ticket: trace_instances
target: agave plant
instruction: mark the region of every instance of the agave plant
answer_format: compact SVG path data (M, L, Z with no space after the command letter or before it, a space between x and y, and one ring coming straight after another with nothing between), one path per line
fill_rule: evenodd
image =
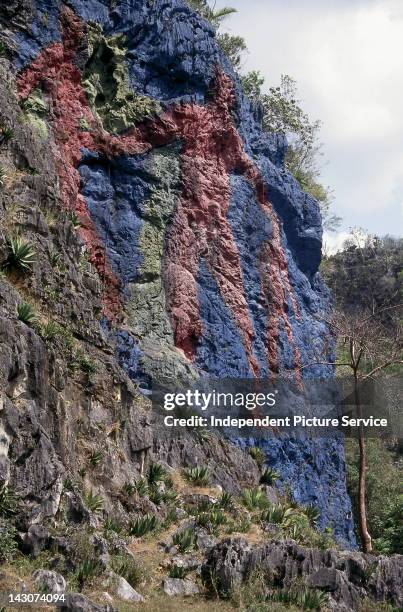
M172 578L185 579L190 570L187 568L183 566L174 565L170 567L169 576Z
M33 324L36 320L36 314L35 310L32 305L26 302L22 302L17 305L16 311L18 319L24 323L28 325Z
M173 544L179 548L180 552L184 553L195 548L196 544L196 538L194 530L190 527L178 532L173 535Z
M84 502L86 506L90 511L94 513L98 513L102 511L103 507L103 500L101 496L97 494L93 494L92 492L88 492L84 497Z
M0 58L4 58L6 55L7 49L5 44L1 41L0 42Z
M111 559L111 566L113 570L117 575L121 576L134 588L138 587L144 580L144 569L132 556L127 554L128 555L114 555Z
M102 460L103 456L103 453L100 451L94 450L91 454L89 458L89 461L92 467L96 467Z
M207 467L196 467L192 468L186 468L184 471L184 476L188 481L196 486L205 486L209 484L210 480Z
M314 507L310 505L309 505L307 506L306 506L301 509L304 515L305 514L306 515L310 522L313 526L317 524L317 520L318 521L320 516L320 512Z
M7 241L8 245L8 257L6 261L6 266L12 269L14 269L20 272L26 272L30 270L35 260L35 250L31 243L19 236L12 237L8 237Z
M233 504L233 498L231 494L227 492L224 491L220 497L218 501L218 504L221 508L226 509L230 509Z
M280 504L276 505L272 505L266 510L262 513L261 518L262 522L273 523L271 524L281 525L285 517L286 509L283 505Z
M83 586L93 578L101 574L103 569L102 565L99 560L95 559L85 559L78 565L74 573L74 577L78 584L81 590Z
M138 518L130 523L128 530L129 534L138 538L142 537L148 533L155 530L158 525L157 517L151 513L146 515Z
M58 336L62 334L62 330L60 325L54 321L50 321L41 328L40 333L43 339L47 342L54 340Z
M148 493L148 486L146 480L142 478L139 479L139 480L134 483L135 489L139 497L143 497L147 495Z
M255 460L259 467L260 469L263 465L265 460L265 454L263 450L258 447L250 447L248 450L249 455Z
M262 509L266 508L269 502L265 494L260 488L256 487L256 488L246 490L242 492L241 500L244 506L249 510Z
M0 164L0 187L3 187L6 176L4 168Z
M161 464L155 463L151 463L148 468L147 477L148 484L151 486L156 484L159 482L164 481L167 475L167 471Z
M260 482L261 484L272 485L278 480L280 476L279 475L276 471L268 467L263 470L263 471L260 478Z
M0 143L4 143L5 144L7 143L12 139L14 135L14 131L13 129L9 127L3 126L0 130Z
M130 497L136 492L136 488L135 484L129 482L125 482L122 488L122 492L128 497Z
M321 591L308 588L306 588L297 596L296 601L297 605L301 606L305 610L321 610L326 606L328 602L328 598L327 594Z

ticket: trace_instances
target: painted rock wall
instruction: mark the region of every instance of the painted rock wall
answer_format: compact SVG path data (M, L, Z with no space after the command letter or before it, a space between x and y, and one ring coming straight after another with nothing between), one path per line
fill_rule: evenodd
M216 44L213 29L180 0L33 0L24 2L16 17L2 8L5 33L11 45L23 120L30 122L53 150L63 205L76 217L88 258L98 272L103 286L103 324L106 334L114 334L119 362L146 390L152 382L185 381L198 376L239 377L271 377L294 371L301 365L333 351L327 327L317 316L329 309L329 296L317 273L320 260L322 227L318 206L283 168L284 138L263 133L255 110L242 93L238 80ZM299 502L315 504L322 510L321 525L333 524L339 537L353 544L350 504L345 488L341 442L277 440L265 443L268 463L280 471ZM332 374L328 367L319 366L304 371L308 377L328 377Z

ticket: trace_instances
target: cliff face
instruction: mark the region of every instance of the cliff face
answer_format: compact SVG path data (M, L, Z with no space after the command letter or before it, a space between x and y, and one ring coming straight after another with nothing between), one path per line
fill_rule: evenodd
M333 351L328 330L319 317L330 308L328 294L318 275L322 230L318 206L283 168L284 138L262 132L254 109L243 94L236 76L218 48L212 28L179 0L84 1L24 0L0 8L2 35L10 50L11 86L3 92L3 120L19 129L21 143L26 138L28 153L15 152L8 162L40 173L41 180L31 172L28 202L36 197L40 186L43 232L39 241L48 260L51 240L64 262L63 288L47 262L31 283L44 308L53 309L59 318L72 318L88 350L103 364L105 347L113 347L118 363L129 378L147 390L152 382L186 381L197 376L238 377L267 377L288 372ZM353 544L350 504L345 488L342 446L337 440L299 441L286 439L264 443L268 463L280 471L299 502L316 504L321 511L321 525L333 524L339 538ZM60 204L79 227L71 236L71 227L57 220L57 239L50 237L46 215ZM58 445L64 429L58 420L47 430L48 442L63 465ZM39 402L35 410L58 412L65 395L59 388L60 397L49 404ZM44 287L52 276L59 295L53 295L54 305L46 303ZM137 413L131 402L121 404L120 390L115 404L136 422ZM318 366L305 371L311 378L332 376L328 367ZM81 255L89 265L84 275L71 260ZM124 377L112 355L108 356L109 369ZM88 420L98 419L92 405L82 408ZM24 348L36 341L34 332L24 332ZM12 215L4 204L3 225L12 224ZM33 382L32 394L49 393L37 383ZM3 307L6 320L18 297ZM8 344L14 343L11 330L5 331ZM69 401L77 401L72 388ZM102 388L93 394L102 399ZM13 367L11 358L6 381ZM13 446L13 433L6 434ZM99 310L99 322L92 320ZM132 452L140 451L136 441Z

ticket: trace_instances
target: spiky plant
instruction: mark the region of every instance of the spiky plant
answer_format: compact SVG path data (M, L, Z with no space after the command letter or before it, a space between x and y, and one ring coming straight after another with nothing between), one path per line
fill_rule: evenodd
M263 465L265 460L265 454L263 450L258 447L250 447L248 450L249 455L254 459L259 467L260 469Z
M35 310L32 305L26 302L21 302L16 306L16 311L18 319L27 325L33 324L36 320L36 314Z
M31 243L19 236L11 236L7 238L8 252L8 256L6 262L6 266L17 271L25 273L31 269L35 261L35 249Z
M155 530L158 525L158 521L156 516L152 514L148 514L142 517L138 517L136 520L129 523L129 527L128 529L129 535L139 538Z
M297 605L301 606L305 610L314 610L319 611L326 607L328 603L328 595L321 591L308 588L304 588L301 593L297 596L296 601Z
M185 579L190 570L187 568L183 566L174 565L170 567L169 576L172 578Z
M119 535L123 532L123 527L121 523L113 518L109 517L104 521L103 528L105 533L108 534L108 533L113 532Z
M195 467L193 468L186 468L183 473L186 480L196 486L207 486L210 482L210 478L208 472L208 467Z
M94 468L101 463L101 462L103 458L103 454L102 452L98 450L94 450L91 454L89 458L89 461L92 467Z
M150 486L155 485L159 482L163 482L167 475L167 471L161 464L157 463L151 463L148 468L147 477L148 485Z
M0 130L0 143L2 144L6 144L12 139L14 135L14 131L11 127L3 126Z
M196 538L194 530L191 528L187 528L174 534L172 539L175 546L177 546L180 552L184 553L194 549L196 545Z
M134 588L138 587L143 582L145 577L145 573L144 569L132 556L127 554L128 555L116 555L112 556L110 564L113 570L117 575L121 576Z
M134 483L135 489L139 497L143 497L147 495L148 493L148 487L147 482L144 478L140 478L139 480Z
M260 488L256 487L248 490L244 490L241 497L241 501L246 508L251 511L258 509L262 509L266 508L269 502L265 494Z
M76 213L72 211L71 211L67 213L67 217L72 225L76 230L81 225L80 221Z
M272 485L280 478L279 473L271 468L267 467L263 471L260 478L260 482L261 484Z
M231 508L233 504L233 496L229 493L224 491L218 500L218 503L221 508L226 509L226 510Z
M87 492L84 496L84 502L86 507L92 512L96 514L96 513L100 513L103 509L103 500L101 496L97 494L95 494L91 492Z
M0 58L4 58L6 56L7 52L7 48L4 42L0 41Z
M310 505L309 505L302 508L301 509L301 510L307 517L311 525L315 526L320 517L320 513L319 510L314 507Z
M6 174L3 166L0 165L0 187L2 187L4 186L4 182L6 178Z
M285 516L286 508L280 504L272 505L266 510L262 512L261 518L262 522L270 523L272 524L281 525L283 521Z
M85 584L89 582L94 578L102 573L103 569L102 565L99 560L95 559L84 559L77 567L74 573L74 578L81 590Z
M41 328L40 332L41 336L46 342L50 342L62 334L62 330L60 325L53 321L49 321Z
M130 497L136 492L136 486L133 484L129 482L125 482L122 488L122 491L125 496Z

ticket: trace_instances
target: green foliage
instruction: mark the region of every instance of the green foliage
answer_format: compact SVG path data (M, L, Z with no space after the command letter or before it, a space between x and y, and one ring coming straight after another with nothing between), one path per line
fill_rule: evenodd
M84 496L84 501L85 505L88 509L89 510L94 513L100 513L103 509L103 500L101 496L97 494L95 494L91 492L87 492Z
M307 517L309 521L312 526L315 526L317 522L320 517L320 513L315 507L308 505L309 506L302 507L301 510Z
M268 597L271 601L285 604L286 605L294 605L298 606L304 610L322 610L327 604L328 600L328 596L321 591L308 588L309 587L296 587L298 588L282 589L278 589L271 591Z
M8 251L8 255L5 266L21 273L27 273L31 268L35 261L35 250L32 244L28 241L19 236L9 236L7 239Z
M137 562L131 555L112 555L110 563L112 569L117 575L121 576L134 588L138 587L145 580L145 572L144 567Z
M147 481L149 486L155 485L159 482L163 482L167 476L167 472L165 468L161 464L155 463L150 463L147 473Z
M0 144L6 144L12 139L14 135L14 131L11 127L3 126L0 130Z
M274 470L270 468L265 468L262 473L260 478L260 482L261 484L272 485L280 478L280 475Z
M169 576L172 578L185 579L190 570L187 568L182 566L174 565L170 567Z
M18 508L19 498L7 485L3 485L0 489L0 517L4 518L8 518L12 516L17 512Z
M403 497L401 493L401 459L395 449L390 450L381 440L373 439L366 439L366 454L367 462L366 485L367 516L369 531L372 537L374 549L385 554L400 553L403 548ZM359 459L358 446L355 440L345 440L347 471L347 485L353 505L354 513L357 517L357 498L359 473L358 464Z
M103 528L105 533L107 534L111 532L113 532L119 535L123 533L123 528L122 524L118 521L111 517L109 517L104 521Z
M90 582L96 577L102 574L103 570L102 564L96 559L91 559L87 558L80 562L75 571L73 579L78 585L81 591L85 585Z
M78 367L82 371L88 374L96 372L96 367L94 361L86 355L80 351L76 351L74 355L72 360L69 365L71 371L75 371Z
M128 530L129 534L138 538L142 537L148 533L152 532L156 529L158 525L158 521L156 516L152 514L148 514L142 517L138 517L135 521L130 522Z
M265 461L265 454L263 450L261 448L257 447L250 447L248 450L249 455L254 459L259 467L260 468L262 467Z
M17 538L17 532L14 526L7 521L0 518L0 563L8 562L12 560L17 553L18 549L16 538Z
M258 509L262 509L267 507L269 502L265 493L260 488L256 487L248 490L244 490L241 497L241 501L246 508L251 511Z
M199 487L207 486L210 482L210 478L208 472L208 467L195 467L193 468L186 468L183 473L186 480L196 486L201 486Z
M282 504L278 504L276 505L270 505L270 507L262 513L261 518L262 522L266 522L268 523L280 525L282 524L287 512L290 510Z
M7 52L7 48L4 42L0 41L0 58L2 58L6 57Z
M188 5L196 11L205 19L210 22L213 26L217 27L230 15L238 11L234 8L228 7L224 7L221 9L216 10L210 7L209 3L205 0L187 0Z
M191 528L187 528L178 532L173 535L173 544L179 548L180 552L184 553L194 549L196 546L196 538L194 530Z
M89 463L90 461L91 466L95 468L96 466L100 464L103 458L103 454L102 452L98 450L99 451L94 450L91 454L89 458Z
M67 213L67 217L72 225L76 230L81 225L80 221L76 213L72 211L70 211Z
M147 482L145 479L141 478L139 480L135 482L134 486L137 493L140 497L145 497L148 493L148 489Z
M263 118L262 123L264 129L270 132L282 134L287 137L288 147L285 163L287 168L300 184L301 188L317 200L321 208L324 227L329 231L334 231L340 225L341 219L331 212L332 195L330 189L320 184L320 172L319 161L322 155L322 145L318 139L321 126L320 121L312 121L308 115L302 109L301 102L298 98L296 81L288 75L282 75L280 85L275 87L270 87L267 94L263 92L264 79L258 71L253 71L242 77L242 82L245 93L262 109Z
M41 337L46 341L44 342L50 342L58 337L62 335L63 331L62 327L57 323L53 321L49 321L44 325L40 329L40 333Z
M360 230L356 228L351 233L344 246L343 250L324 259L321 270L327 284L331 288L336 305L339 309L348 314L362 311L377 312L386 307L395 307L403 302L403 238L396 238L389 236L379 237L375 235L366 235ZM382 312L379 318L380 322L388 327L395 326L397 310L389 309Z
M242 57L247 48L245 41L243 37L239 36L232 35L228 33L217 34L217 40L222 51L227 57L230 61L235 70L239 69L241 67Z
M18 319L24 323L29 325L35 322L37 317L35 310L32 305L26 302L20 302L17 306L16 311Z
M4 185L5 177L6 179L6 174L3 166L1 164L0 167L0 187L3 187Z
M128 497L131 497L136 491L136 485L129 482L125 482L122 488L122 492Z
M224 509L227 510L231 508L233 504L233 496L229 493L224 491L218 500L218 506Z

